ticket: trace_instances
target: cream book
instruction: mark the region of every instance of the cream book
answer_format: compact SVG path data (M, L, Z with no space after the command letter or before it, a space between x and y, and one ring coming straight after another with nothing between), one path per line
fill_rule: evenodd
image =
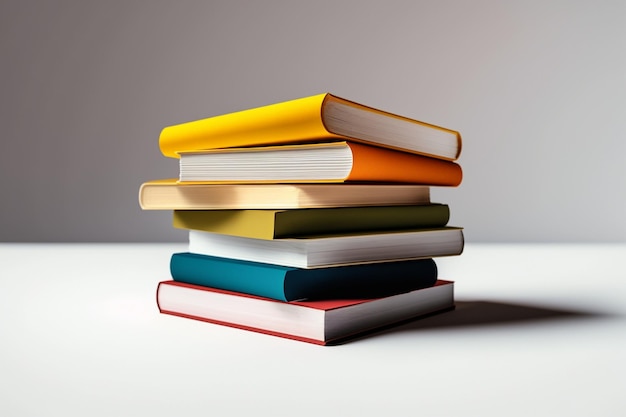
M145 210L209 210L232 209L282 209L374 206L409 205L430 204L430 190L428 186L401 184L394 185L374 184L343 184L339 183L329 184L179 184L176 179L164 179L145 182L140 186L138 198L140 207Z

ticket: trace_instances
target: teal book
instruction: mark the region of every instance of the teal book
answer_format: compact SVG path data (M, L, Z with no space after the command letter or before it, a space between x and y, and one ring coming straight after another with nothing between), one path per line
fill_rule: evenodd
M362 299L383 297L433 286L437 280L437 266L431 258L424 259L307 269L211 256L185 252L172 254L170 265L171 275L174 281L242 293L284 301L338 299Z

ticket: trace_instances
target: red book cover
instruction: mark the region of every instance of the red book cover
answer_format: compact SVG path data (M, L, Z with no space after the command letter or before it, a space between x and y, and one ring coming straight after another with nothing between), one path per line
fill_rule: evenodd
M161 313L267 334L320 345L337 344L367 333L411 320L454 308L452 282L440 280L432 287L415 291L377 299L355 299L313 300L284 302L251 295L172 281L166 281L159 283L157 291L157 305ZM354 324L348 324L333 330L332 337L328 337L328 327L332 327L335 313L342 316L335 321L342 323L350 322L345 318L352 314ZM181 289L180 296L176 295L169 290ZM370 321L366 321L361 317L375 317ZM277 321L282 322L283 326L273 324ZM309 327L314 330L309 331L301 329ZM380 318L376 318L376 313L380 313Z

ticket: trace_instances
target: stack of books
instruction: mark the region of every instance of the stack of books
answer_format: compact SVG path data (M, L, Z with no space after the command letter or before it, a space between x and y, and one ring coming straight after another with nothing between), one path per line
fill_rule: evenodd
M166 127L162 131L158 142L163 155L180 159L179 178L145 182L140 188L139 203L144 210L172 210L174 227L189 230L189 251L171 255L171 280L158 283L157 301L160 312L323 345L338 343L402 322L454 309L453 282L439 279L434 257L460 255L464 244L462 228L449 226L449 205L431 202L430 191L433 186L458 186L462 178L461 167L455 162L461 150L460 133L369 107L328 94L323 94Z

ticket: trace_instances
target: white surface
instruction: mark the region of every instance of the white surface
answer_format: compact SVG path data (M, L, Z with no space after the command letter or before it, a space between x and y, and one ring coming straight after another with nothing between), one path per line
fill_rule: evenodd
M186 245L0 244L0 333L0 415L5 416L201 416L249 415L296 416L328 415L417 416L625 416L626 400L623 391L626 384L626 274L623 269L626 246L468 245L462 256L438 260L441 277L456 281L457 310L336 347L322 347L159 314L154 300L157 281L169 279L169 256Z

